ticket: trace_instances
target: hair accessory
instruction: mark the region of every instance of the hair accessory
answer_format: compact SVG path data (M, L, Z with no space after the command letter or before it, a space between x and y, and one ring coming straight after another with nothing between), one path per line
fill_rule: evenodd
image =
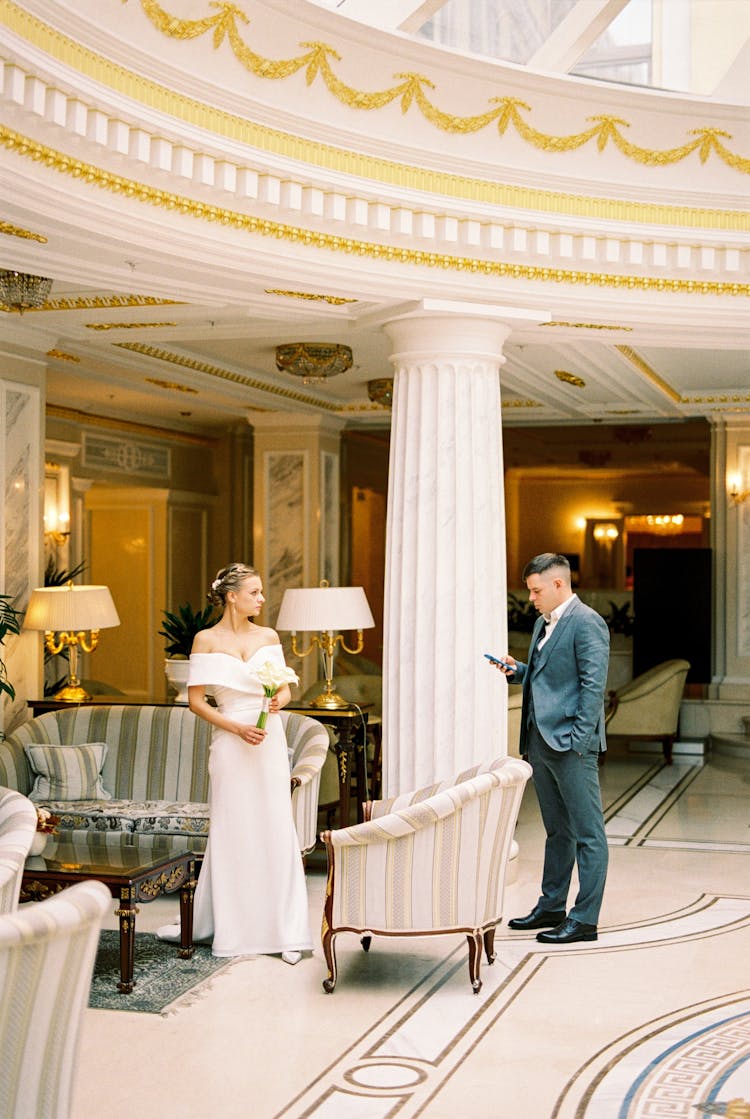
M219 586L220 585L220 581L219 579L215 579L211 584L212 590L216 590Z

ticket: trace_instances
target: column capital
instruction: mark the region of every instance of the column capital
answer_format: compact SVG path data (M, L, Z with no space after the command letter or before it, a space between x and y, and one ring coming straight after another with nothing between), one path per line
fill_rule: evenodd
M426 359L440 355L482 360L494 359L503 364L502 350L505 341L515 327L551 320L550 312L503 305L426 298L403 306L401 312L384 322L383 328L396 348L392 361L407 355L413 360Z

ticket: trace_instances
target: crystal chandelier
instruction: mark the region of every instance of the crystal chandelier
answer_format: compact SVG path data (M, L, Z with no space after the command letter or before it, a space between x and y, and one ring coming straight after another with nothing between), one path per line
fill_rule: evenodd
M21 273L13 270L0 270L0 301L8 308L21 314L25 310L41 307L45 303L53 281L44 277Z
M353 360L352 350L349 346L340 344L308 342L296 342L276 346L276 367L281 371L302 377L304 384L323 383L330 377L340 374L351 368Z
M368 398L373 402L388 408L392 408L394 382L393 378L380 378L367 381Z

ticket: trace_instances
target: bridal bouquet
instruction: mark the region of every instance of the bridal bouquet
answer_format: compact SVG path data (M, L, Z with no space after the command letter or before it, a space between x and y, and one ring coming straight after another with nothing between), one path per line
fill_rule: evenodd
M269 701L281 687L287 684L299 684L299 679L296 673L290 668L272 661L266 661L256 673L264 690L264 696L261 711L256 726L262 729L266 723L269 706Z

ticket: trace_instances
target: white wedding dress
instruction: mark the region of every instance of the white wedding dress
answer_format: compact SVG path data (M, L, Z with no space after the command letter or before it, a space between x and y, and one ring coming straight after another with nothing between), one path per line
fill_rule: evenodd
M305 878L291 808L289 767L286 738L279 715L269 713L266 725L267 735L260 746L252 746L230 732L214 727L209 758L209 788L210 820L209 837L195 894L193 940L212 940L212 955L224 957L254 954L295 953L312 948ZM269 660L284 665L281 645L262 646L248 662L221 652L191 654L188 685L204 685L222 713L237 722L257 724L264 692L257 675L258 669ZM157 931L163 939L180 938L173 925Z

